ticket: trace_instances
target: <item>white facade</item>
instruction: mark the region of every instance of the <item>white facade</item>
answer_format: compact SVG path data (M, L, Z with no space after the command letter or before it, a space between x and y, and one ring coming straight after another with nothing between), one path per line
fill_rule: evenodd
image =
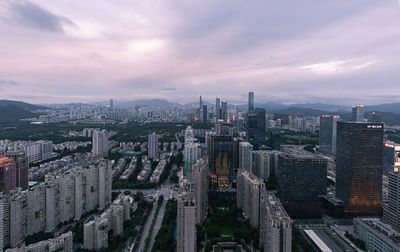
M27 208L27 235L31 235L40 232L45 231L46 223L46 217L45 213L46 205L46 187L44 183L31 187L27 192L28 193L27 200L28 207Z
M108 136L106 131L105 130L101 131L98 130L93 132L92 143L92 151L93 155L101 157L106 156L108 153Z
M148 157L152 159L157 160L159 159L159 142L158 135L154 133L149 135L148 136Z
M251 172L252 168L252 156L253 146L248 142L240 142L239 145L239 169L242 169L240 170Z

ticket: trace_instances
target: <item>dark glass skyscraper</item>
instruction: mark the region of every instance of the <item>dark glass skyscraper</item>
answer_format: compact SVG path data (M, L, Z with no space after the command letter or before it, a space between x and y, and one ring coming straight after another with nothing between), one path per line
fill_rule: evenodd
M340 122L339 122L337 123L337 142L336 165L336 196L345 202L345 212L352 215L380 215L382 203L382 187L383 153L383 124L379 123Z
M216 98L216 112L215 110L216 116L216 121L218 122L219 119L221 119L221 103L219 98Z
M249 114L251 112L253 112L254 108L254 92L249 92L248 97L248 110Z
M17 173L16 174L16 187L20 187L24 190L28 189L29 182L28 175L28 167L29 169L28 159L23 149L19 147L15 146L14 147L7 151L6 154L7 157L12 160L15 165Z
M320 217L322 214L322 208L320 202L319 197L326 194L327 160L319 157L311 153L301 149L293 148L284 148L279 156L277 175L278 179L278 193L282 203L288 213L292 217L300 217L304 218L313 217Z
M248 113L247 118L247 140L257 148L258 146L264 142L265 142L266 132L266 126L265 109L259 108L255 108L255 109L252 113Z
M227 101L222 101L221 104L221 119L225 122L229 121L228 120L228 114Z

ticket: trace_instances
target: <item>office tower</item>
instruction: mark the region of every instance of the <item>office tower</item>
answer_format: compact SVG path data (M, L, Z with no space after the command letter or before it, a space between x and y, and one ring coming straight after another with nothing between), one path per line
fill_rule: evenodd
M279 165L277 174L278 180L278 194L284 207L291 217L320 217L322 214L322 210L319 201L319 196L327 194L326 193L327 160L302 149L288 147L283 149L281 154L279 156Z
M7 194L12 190L16 188L17 174L16 168L12 161L12 160L7 157L0 157L0 186L3 190L5 194Z
M203 107L203 105L202 96L200 96L199 104L199 108L202 109Z
M259 108L255 108L253 112L247 114L247 139L256 149L262 144L265 142L266 130L265 122L266 120L265 113L265 109Z
M279 152L277 151L267 151L261 150L259 151L255 151L253 152L254 156L254 159L252 173L253 174L259 178L264 180L268 180L271 174L272 174L276 175L278 167Z
M221 119L221 103L219 98L216 98L216 122Z
M380 215L382 202L382 183L383 149L383 124L378 123L338 122L337 129L336 177L336 196L345 202L345 212L352 215Z
M219 135L211 135L210 138L209 158L210 170L213 175L216 175L219 181L224 181L233 180L235 177L234 170L233 172L234 153L233 149L234 137L225 135L217 136Z
M113 109L113 99L110 99L109 105L110 109Z
M382 122L381 117L379 112L371 112L369 116L369 122L373 122L377 123Z
M275 193L264 190L262 190L260 196L260 239L260 245L261 251L280 252L291 252L292 242L292 231L291 222L290 218L283 207L280 201L276 196Z
M239 145L239 169L244 170L242 171L247 171L250 173L252 170L252 165L253 161L252 158L253 146L248 142L240 142Z
M158 160L159 158L159 142L158 135L153 132L152 134L148 135L148 157L154 160Z
M228 122L228 114L227 101L222 101L221 104L221 118L224 122Z
M364 119L364 105L358 104L357 105L352 107L352 121L357 122L362 122Z
M203 105L202 108L202 121L203 123L207 123L208 121L208 114L207 105Z
M202 225L207 217L209 201L208 203L208 184L209 176L208 178L209 171L208 162L206 158L202 158L197 161L197 163L192 166L192 176L194 184L195 198L197 209L197 219L196 223Z
M259 204L260 194L261 190L265 189L265 186L262 180L257 178L249 173L248 171L239 171L237 178L237 207L242 210L244 214L250 221L250 225L254 228L258 228L260 215L259 214Z
M107 229L108 223L107 219L96 216L94 218L92 217L88 222L84 224L84 232L83 236L84 240L83 244L83 248L89 250L98 250L109 247L108 246L108 231Z
M196 162L201 156L201 151L200 144L195 142L186 142L184 148L184 154L183 152L184 160L184 175L186 175L190 173L192 169L192 165L196 163Z
M108 140L107 131L103 130L101 131L97 130L93 132L92 145L93 145L92 148L93 155L101 157L107 156L108 154Z
M177 252L197 251L196 234L196 206L194 193L193 189L193 185L189 182L190 183L183 183L181 186L181 190L178 195L177 202Z
M339 116L335 115L321 115L320 120L319 142L319 150L322 152L335 154L336 152L336 145L337 127L337 123L340 118Z
M254 108L254 92L249 92L248 95L248 110L249 114L251 112L253 112Z
M20 187L24 190L28 189L29 180L28 177L28 170L29 166L28 159L25 154L24 150L21 147L15 146L14 147L6 152L6 156L14 162L16 169L16 187Z
M39 184L34 186L30 188L27 192L27 235L31 235L40 232L45 231L46 219L46 215L45 217L46 211L46 187L44 183Z
M400 211L400 170L399 172L400 166L400 146L396 146L395 157L396 159L394 165L394 170L390 171L388 176L389 180L388 197L389 199L384 209L383 216L384 222L389 224L398 232L400 232L400 217L399 219Z

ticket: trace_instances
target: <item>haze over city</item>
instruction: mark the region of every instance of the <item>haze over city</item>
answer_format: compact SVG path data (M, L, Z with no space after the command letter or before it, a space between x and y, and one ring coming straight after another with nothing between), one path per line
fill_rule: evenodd
M0 43L0 99L20 100L32 103L58 103L103 101L113 97L118 100L127 100L160 98L175 102L186 103L196 101L200 93L206 101L213 102L216 96L222 96L232 103L246 103L248 89L257 92L257 102L276 102L293 103L322 102L330 104L351 105L357 103L371 104L399 102L400 78L398 73L400 49L400 9L398 0L300 1L247 1L130 1L126 0L110 1L87 0L83 1L7 0L0 3L0 29L2 36Z

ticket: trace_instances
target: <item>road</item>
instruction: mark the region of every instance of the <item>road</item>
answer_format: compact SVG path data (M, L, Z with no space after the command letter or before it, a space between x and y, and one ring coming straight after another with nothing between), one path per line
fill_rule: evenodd
M156 207L157 203L155 202L157 201L153 202L153 206L149 216L144 227L138 249L138 252L143 251L145 245L145 241L148 235L148 234L152 221L153 220Z
M164 200L159 211L154 228L151 236L151 240L150 244L148 248L148 251L152 251L152 247L153 247L155 241L155 237L157 236L159 230L160 230L164 216L166 207L167 199L164 199Z

